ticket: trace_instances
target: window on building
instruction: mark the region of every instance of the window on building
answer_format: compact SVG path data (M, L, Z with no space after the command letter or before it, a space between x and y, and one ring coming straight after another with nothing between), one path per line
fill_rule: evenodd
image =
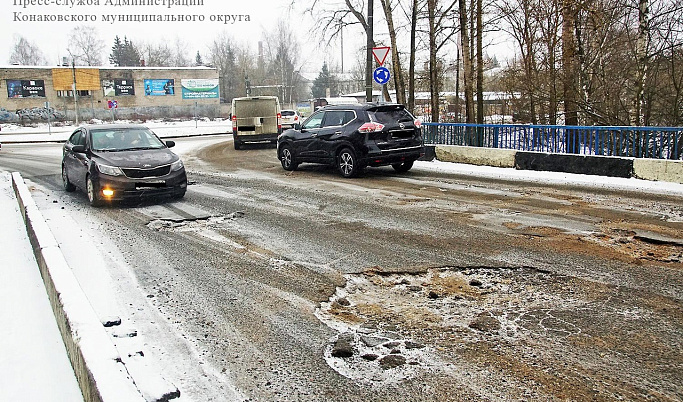
M73 97L73 91L71 90L64 90L62 91L57 91L57 96L60 97ZM92 92L88 90L77 90L76 93L78 97L88 97L92 96Z

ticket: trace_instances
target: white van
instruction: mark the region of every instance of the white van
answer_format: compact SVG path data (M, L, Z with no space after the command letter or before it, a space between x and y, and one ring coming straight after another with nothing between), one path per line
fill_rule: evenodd
M279 99L274 96L254 96L250 97L233 98L232 103L232 126L234 141L234 148L237 150L241 149L243 143L248 142L263 142L268 141L276 144L278 136L282 131Z

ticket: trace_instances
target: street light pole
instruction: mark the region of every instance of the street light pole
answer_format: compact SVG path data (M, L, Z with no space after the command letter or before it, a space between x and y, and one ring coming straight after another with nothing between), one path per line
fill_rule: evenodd
M80 125L79 124L79 113L78 109L77 92L76 74L75 71L75 61L76 60L72 59L72 65L73 85L72 85L74 100L75 108L75 112L76 126Z
M372 49L374 44L373 35L373 0L368 0L367 34L367 43L366 66L366 76L365 80L366 92L366 102L372 102L372 60L373 62Z

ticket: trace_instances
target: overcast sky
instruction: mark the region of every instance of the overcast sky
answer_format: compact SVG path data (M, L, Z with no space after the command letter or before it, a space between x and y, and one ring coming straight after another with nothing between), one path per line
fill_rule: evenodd
M289 23L300 45L298 63L302 72L313 74L319 72L324 60L337 72L341 64L341 47L339 39L328 45L321 45L319 35L315 33L313 16L302 12L311 2L300 2L292 8L292 0L203 0L203 5L176 5L176 1L196 2L200 0L6 0L10 11L0 13L0 65L9 64L9 59L17 35L21 35L40 48L50 65L57 65L63 57L67 56L68 34L75 27L81 25L95 26L106 47L101 57L106 65L116 35L127 38L138 44L143 42L156 44L166 41L173 47L177 38L187 44L188 53L187 57L193 59L198 50L207 61L209 43L224 31L244 46L248 46L256 54L259 40L263 40L263 33L274 30L279 20L283 19ZM362 49L366 38L358 24L344 30L344 65L347 72L357 64L357 60L363 60ZM201 16L205 19L201 22L118 22L118 15L187 16ZM485 49L488 54L497 56L500 61L511 56L514 51L510 41L488 39L496 45ZM386 25L382 18L381 8L375 3L375 40L387 42ZM37 19L55 19L62 17L95 18L86 22L35 21ZM455 46L441 50L441 56L450 62L455 61ZM146 1L160 4L154 6L116 5L125 1L129 3ZM225 22L225 15L236 16L239 21L233 22ZM108 21L107 16L114 16L114 22ZM407 53L410 49L399 49L403 54Z
M289 0L254 0L244 1L204 0L202 5L183 6L177 5L168 6L169 0L155 0L159 6L117 5L118 0L7 0L10 10L0 14L0 65L8 64L16 35L22 35L41 49L50 65L55 65L67 54L68 34L77 25L91 25L96 27L105 45L103 60L107 62L115 36L127 37L136 43L145 42L159 43L163 41L175 43L177 37L186 43L192 59L198 50L206 58L208 44L222 32L226 32L242 44L250 46L255 53L264 31L272 31L280 18L289 22L301 45L300 63L304 64L304 71L319 71L324 60L335 63L341 58L338 43L327 49L318 46L318 38L312 38L311 29L314 21L310 15L303 15L302 10L305 5L300 3L299 9L291 9ZM122 22L105 20L104 15L200 15L204 17L204 22ZM81 22L45 22L31 21L32 16L55 18L62 16L94 16L95 21ZM225 15L242 16L242 22L224 23ZM350 45L345 45L349 51L348 57L353 57ZM344 42L352 42L352 36L348 35ZM220 15L223 21L211 21ZM98 1L100 6L87 6ZM245 21L247 15L250 21Z

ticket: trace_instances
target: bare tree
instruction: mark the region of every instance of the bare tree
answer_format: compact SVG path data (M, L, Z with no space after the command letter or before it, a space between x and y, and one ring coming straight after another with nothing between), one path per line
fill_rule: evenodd
M240 71L237 66L237 59L239 50L233 39L224 32L214 39L209 48L209 56L210 64L218 70L219 76L219 84L221 96L230 102L234 97L244 96L245 92L244 88L243 71Z
M392 61L392 67L396 92L396 99L397 103L406 104L405 93L405 81L403 71L401 67L401 62L398 51L398 46L393 17L393 12L391 0L381 0L382 5L387 23L391 43Z
M174 43L173 64L172 66L177 67L187 67L192 64L189 48L187 43L182 40L177 36Z
M43 54L37 46L29 41L21 35L15 35L15 43L9 61L11 64L26 65L33 65L38 66L47 64L46 60Z
M459 16L462 54L463 58L463 68L464 72L463 77L464 88L466 123L474 123L474 105L473 92L472 59L470 44L468 16L465 0L459 0Z
M282 102L291 103L297 99L299 94L300 85L302 81L299 75L300 65L298 65L299 44L293 32L289 26L284 20L280 20L272 32L266 32L264 40L268 66L267 71L268 79L271 85L277 85L280 89L278 93Z
M145 65L151 67L168 67L174 65L174 56L173 51L165 41L157 44L151 43L144 43L138 46L141 56L145 62Z
M102 55L105 48L105 42L99 38L98 30L93 26L77 26L70 31L68 39L69 44L67 50L75 63L90 66L97 66L102 65Z

